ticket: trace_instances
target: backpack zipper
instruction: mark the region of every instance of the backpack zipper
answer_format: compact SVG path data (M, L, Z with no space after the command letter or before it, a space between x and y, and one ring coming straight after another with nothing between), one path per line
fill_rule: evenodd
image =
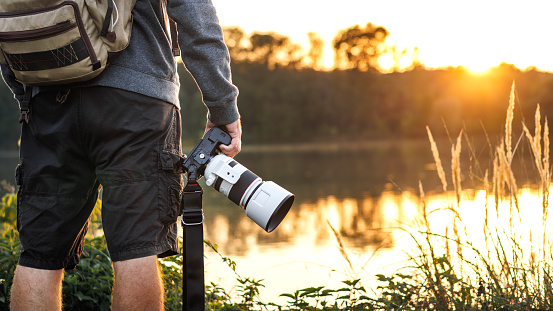
M98 60L89 38L86 32L79 10L78 4L73 1L66 1L54 6L46 8L26 10L15 13L0 13L0 18L7 17L11 17L32 15L37 14L43 12L53 11L58 9L66 5L71 5L73 9L75 14L76 24L79 30L80 35L83 40L93 66L93 70L99 69L101 65L100 61Z
M16 31L12 32L0 33L0 42L19 42L30 41L38 39L52 37L70 30L78 26L76 24L72 24L70 20L67 20L54 25L38 29L22 31Z

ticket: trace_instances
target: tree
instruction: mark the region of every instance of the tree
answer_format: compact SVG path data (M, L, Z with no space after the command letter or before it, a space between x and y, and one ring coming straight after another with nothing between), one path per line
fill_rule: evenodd
M243 42L245 39L245 33L241 28L237 27L224 27L223 30L224 40L227 47L232 60L240 62L241 61L245 61L247 58L247 50L243 47Z
M310 44L310 49L308 53L309 64L308 66L312 68L317 69L321 67L322 56L323 52L324 42L318 33L310 32L309 31L308 36Z
M234 64L245 62L263 65L270 69L280 68L297 69L306 67L319 68L322 55L323 42L319 35L315 33L308 33L311 45L311 48L307 54L300 45L292 42L289 37L273 32L265 33L255 32L247 37L240 27L223 27L224 39L229 51L232 60Z
M349 69L354 68L360 71L375 70L379 69L378 62L378 58L386 52L385 40L390 33L382 26L376 26L369 22L365 27L361 28L358 24L338 33L333 42L336 55L335 64L336 68Z
M278 50L283 46L287 44L289 39L287 37L272 33L263 34L259 33L254 33L250 38L251 47L250 56L250 61L266 65L270 67L274 66L276 62L275 56Z
M266 65L268 68L273 69L277 67L297 68L303 59L300 46L297 44L292 43L289 37L274 33L253 33L250 37L251 49L248 58L250 62L262 64Z

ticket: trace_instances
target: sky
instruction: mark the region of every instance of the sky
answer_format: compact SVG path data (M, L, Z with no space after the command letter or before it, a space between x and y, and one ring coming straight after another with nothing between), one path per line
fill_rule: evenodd
M363 26L369 22L387 29L390 34L387 40L387 45L396 45L399 50L406 49L411 53L417 46L419 50L419 58L426 67L434 68L461 65L475 71L483 71L504 62L512 64L522 69L532 66L545 71L553 71L553 0L469 0L459 1L437 0L342 0L338 1L320 0L212 0L222 26L238 26L248 34L255 32L275 32L290 37L293 42L308 48L307 32L318 32L325 42L325 65L331 66L333 58L331 42L338 32L357 24Z

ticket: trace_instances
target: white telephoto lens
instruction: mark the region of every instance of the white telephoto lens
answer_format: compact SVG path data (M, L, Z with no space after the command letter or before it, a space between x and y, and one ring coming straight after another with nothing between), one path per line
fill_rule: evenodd
M282 221L291 207L294 200L294 195L275 183L271 181L264 182L256 175L230 157L220 154L210 160L205 170L206 184L212 187L224 195L236 204L246 209L246 215L267 232L273 231Z
M262 181L248 198L245 204L246 212L247 216L251 219L266 231L271 232L281 223L291 207L294 200L294 195L282 187L271 181L264 182Z

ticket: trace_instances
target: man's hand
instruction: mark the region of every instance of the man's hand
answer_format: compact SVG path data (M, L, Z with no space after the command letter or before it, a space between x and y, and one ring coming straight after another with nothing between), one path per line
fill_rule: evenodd
M208 120L206 124L206 128L204 134L212 128L217 127L222 127L229 134L231 138L231 142L228 146L221 144L219 147L222 153L229 157L233 157L238 154L241 150L241 135L242 133L240 119L234 122L226 125L218 125Z

